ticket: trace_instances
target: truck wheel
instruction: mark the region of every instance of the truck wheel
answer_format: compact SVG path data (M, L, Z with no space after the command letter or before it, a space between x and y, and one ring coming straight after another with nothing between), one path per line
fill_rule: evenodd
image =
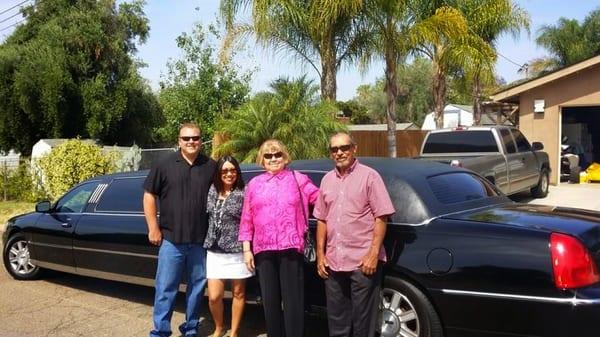
M549 171L545 168L543 168L541 172L539 180L537 185L531 189L531 195L535 198L543 198L547 196L549 187Z
M385 279L383 288L381 292L381 299L379 311L377 335L381 337L397 337L408 336L431 337L443 337L443 331L441 323L436 311L426 296L417 288L408 282L402 279L389 277Z
M569 183L578 184L580 181L580 174L581 168L578 166L577 166L573 168L572 167L569 178Z

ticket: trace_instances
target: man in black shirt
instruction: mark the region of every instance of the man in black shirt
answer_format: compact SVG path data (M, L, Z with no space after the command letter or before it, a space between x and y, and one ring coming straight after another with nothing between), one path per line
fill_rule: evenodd
M207 194L211 184L216 164L213 160L200 153L201 144L199 127L191 122L181 125L178 142L180 150L154 165L144 183L145 194L143 198L144 212L149 231L148 238L151 244L160 246L155 284L155 298L153 314L154 328L150 333L151 337L167 337L171 335L171 320L174 303L184 271L187 285L186 298L186 321L178 327L180 331L186 337L197 336L199 320L200 305L206 280L205 273L205 261L206 253L203 244L208 226L206 208ZM160 222L157 216L157 199L160 206Z

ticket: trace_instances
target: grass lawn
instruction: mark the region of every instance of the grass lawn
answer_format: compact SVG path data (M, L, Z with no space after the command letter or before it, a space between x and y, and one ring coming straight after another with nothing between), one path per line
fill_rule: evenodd
M7 220L13 216L16 215L28 212L33 211L35 207L35 203L24 202L14 201L5 201L0 203L0 231L4 231L4 228Z

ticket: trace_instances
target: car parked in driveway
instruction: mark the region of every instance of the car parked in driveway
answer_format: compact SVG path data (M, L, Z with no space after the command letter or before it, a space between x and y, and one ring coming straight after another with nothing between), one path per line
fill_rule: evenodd
M385 243L388 259L381 296L379 333L383 336L459 336L463 337L520 336L597 336L596 318L600 316L600 213L590 211L512 202L483 177L464 169L422 160L378 158L358 158L361 162L377 170L386 184L397 212L389 219ZM44 268L146 285L153 285L157 249L147 242L147 231L141 205L142 183L148 171L96 177L77 185L55 203L41 202L36 207L36 211L10 219L3 237L5 269L15 278L25 280L37 277ZM322 281L318 278L314 264L306 264L306 301L309 308L323 307L325 298ZM306 174L318 185L323 175L333 167L330 160L294 161L291 167ZM258 166L244 166L243 171L245 180L262 172Z

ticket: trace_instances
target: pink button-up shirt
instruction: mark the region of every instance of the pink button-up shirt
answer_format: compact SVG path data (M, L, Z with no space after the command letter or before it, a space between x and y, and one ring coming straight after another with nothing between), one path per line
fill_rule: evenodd
M319 193L318 189L307 176L301 173L286 169L275 175L266 172L253 178L246 187L239 231L239 241L252 241L252 247L254 254L264 251L275 251L293 248L303 253L304 245L304 234L307 229L307 223L301 207L305 208L306 213L308 216L308 203L313 204L317 198ZM300 197L296 180L303 195L304 205L301 205Z
M391 200L381 177L375 170L359 163L356 159L345 176L340 176L337 168L327 173L321 181L320 194L314 209L313 214L316 218L326 222L327 235L326 250L326 259L330 268L335 271L352 271L358 269L362 259L368 252L372 244L375 221L375 217L382 217L392 215L395 211ZM383 244L378 255L380 260L387 261Z

